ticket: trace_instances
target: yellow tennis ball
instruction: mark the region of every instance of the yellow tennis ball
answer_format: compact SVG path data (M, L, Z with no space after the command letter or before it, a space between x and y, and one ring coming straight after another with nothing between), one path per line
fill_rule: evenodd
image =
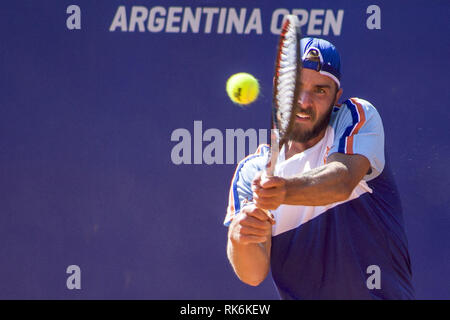
M259 94L259 84L257 79L250 74L246 73L236 73L230 77L227 81L226 86L226 90L230 99L234 102L238 104L245 105L249 104L255 101Z

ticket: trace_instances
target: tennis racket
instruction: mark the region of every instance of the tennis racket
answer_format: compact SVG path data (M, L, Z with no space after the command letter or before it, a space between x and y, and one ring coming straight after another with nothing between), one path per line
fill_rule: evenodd
M273 89L273 98L271 120L271 144L269 160L264 173L268 176L273 176L279 153L279 151L287 141L289 136L288 134L292 129L295 119L292 110L299 96L299 83L302 66L301 62L300 45L301 34L297 16L293 15L286 15L284 21L279 40L276 58L275 67Z
M276 57L273 88L273 97L271 121L270 154L263 176L273 176L275 172L275 168L279 155L280 150L287 141L291 130L294 124L295 118L292 111L299 96L299 81L302 68L300 50L300 45L301 33L297 16L292 15L285 16L279 40ZM271 216L267 209L266 213Z

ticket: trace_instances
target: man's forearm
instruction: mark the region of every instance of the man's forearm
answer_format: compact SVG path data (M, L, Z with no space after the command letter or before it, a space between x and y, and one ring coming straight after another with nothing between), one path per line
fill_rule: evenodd
M348 177L348 168L340 162L333 162L309 171L297 177L290 178L286 180L286 194L284 204L294 205L317 206L327 205L332 203L346 200L350 195L353 189Z
M270 266L270 260L269 256L270 248L270 240L264 244L260 243L244 244L235 243L230 239L228 239L227 250L228 258L236 274L240 280L250 285L255 286L259 285L267 276Z

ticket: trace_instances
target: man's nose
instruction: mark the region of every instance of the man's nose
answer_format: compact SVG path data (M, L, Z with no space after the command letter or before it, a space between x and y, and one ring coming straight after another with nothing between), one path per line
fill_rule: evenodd
M310 92L309 92L305 90L301 90L299 94L299 98L298 100L299 104L303 107L305 107L311 104L312 101Z

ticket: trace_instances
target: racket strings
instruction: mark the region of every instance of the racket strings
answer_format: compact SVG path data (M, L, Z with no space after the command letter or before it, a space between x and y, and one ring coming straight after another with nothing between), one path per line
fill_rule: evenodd
M295 23L291 20L287 20L282 35L279 46L280 53L278 57L279 59L277 64L275 96L277 107L280 113L280 129L283 135L287 131L291 120L291 115L294 99L296 87L297 65L299 56L298 55L298 38Z
M274 174L280 150L289 137L288 133L293 125L292 110L295 101L298 95L297 80L301 66L299 62L300 52L299 46L300 36L300 32L296 16L288 15L283 25L278 46L278 51L275 66L275 71L273 95L272 120L271 141L271 147L268 161L265 172L269 176Z

